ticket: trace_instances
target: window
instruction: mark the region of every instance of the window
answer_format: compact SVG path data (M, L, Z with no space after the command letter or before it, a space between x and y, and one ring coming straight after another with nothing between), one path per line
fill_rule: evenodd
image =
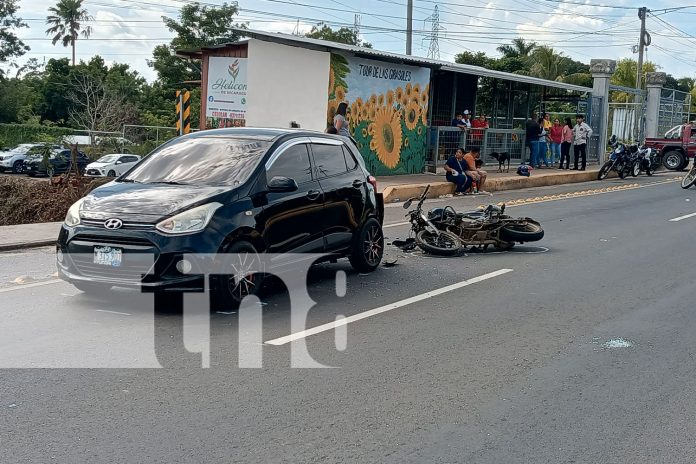
M312 149L316 166L316 171L319 178L329 177L347 172L347 168L342 146L340 145L335 145L313 144Z
M298 185L312 180L309 156L306 144L299 144L290 147L281 153L278 157L268 169L267 174L267 181L276 176L282 176L294 179Z
M349 149L345 146L343 146L343 149L345 157L346 164L348 168L348 171L352 171L358 167L358 163L355 158L354 156Z
M133 169L126 178L118 180L121 182L186 184L212 186L236 186L245 183L270 146L270 141L261 138L249 137L229 137L199 136L197 137L176 139L159 147Z

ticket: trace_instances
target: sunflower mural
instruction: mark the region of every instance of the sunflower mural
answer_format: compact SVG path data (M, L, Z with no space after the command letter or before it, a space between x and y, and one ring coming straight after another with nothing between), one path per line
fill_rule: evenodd
M375 175L422 173L425 165L427 134L427 118L429 99L429 69L414 68L332 54L330 64L327 115L327 126L332 125L334 116L339 103L346 100L349 110L348 119L350 133L355 139L369 171ZM364 71L374 67L382 71Z

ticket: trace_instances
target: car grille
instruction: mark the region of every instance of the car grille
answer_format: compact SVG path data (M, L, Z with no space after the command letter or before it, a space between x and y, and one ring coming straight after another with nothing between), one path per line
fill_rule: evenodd
M156 247L152 243L145 239L130 237L117 237L109 238L91 235L79 235L72 240L71 244L84 250L84 252L71 253L70 258L78 272L83 276L103 278L119 281L135 283L142 281L142 275L150 272L158 255ZM95 264L93 253L94 246L114 246L122 249L122 260L121 265L117 267Z
M87 176L88 175L100 176L101 174L99 170L95 169L88 169L86 172Z
M134 222L123 222L122 226L119 230L151 230L155 229L155 225L146 223ZM81 223L86 226L98 228L105 229L105 220L85 219L81 219Z

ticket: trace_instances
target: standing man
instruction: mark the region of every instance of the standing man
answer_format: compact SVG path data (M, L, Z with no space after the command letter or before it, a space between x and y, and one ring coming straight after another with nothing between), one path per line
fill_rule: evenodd
M540 129L539 125L537 121L537 112L532 112L529 119L525 123L525 143L529 151L529 161L533 166L536 161L536 156L534 156L536 152L535 147L539 137Z
M578 114L576 117L576 124L573 128L574 161L574 170L579 170L583 171L586 169L587 145L593 132L590 126L584 122L584 115ZM578 169L578 163L580 156L582 160L580 169Z

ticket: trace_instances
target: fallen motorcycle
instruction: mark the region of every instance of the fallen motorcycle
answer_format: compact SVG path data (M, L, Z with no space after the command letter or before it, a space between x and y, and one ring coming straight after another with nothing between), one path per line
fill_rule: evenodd
M514 247L515 243L522 243L539 241L543 238L544 232L540 224L531 218L513 218L505 214L505 205L500 206L491 205L481 210L466 212L457 212L453 207L435 208L424 214L422 210L422 204L429 189L428 185L420 198L416 208L408 213L415 237L416 244L423 250L432 254L449 256L454 255L469 247L486 250L491 245L500 250L508 250ZM415 198L408 200L404 205L405 210L410 207Z

